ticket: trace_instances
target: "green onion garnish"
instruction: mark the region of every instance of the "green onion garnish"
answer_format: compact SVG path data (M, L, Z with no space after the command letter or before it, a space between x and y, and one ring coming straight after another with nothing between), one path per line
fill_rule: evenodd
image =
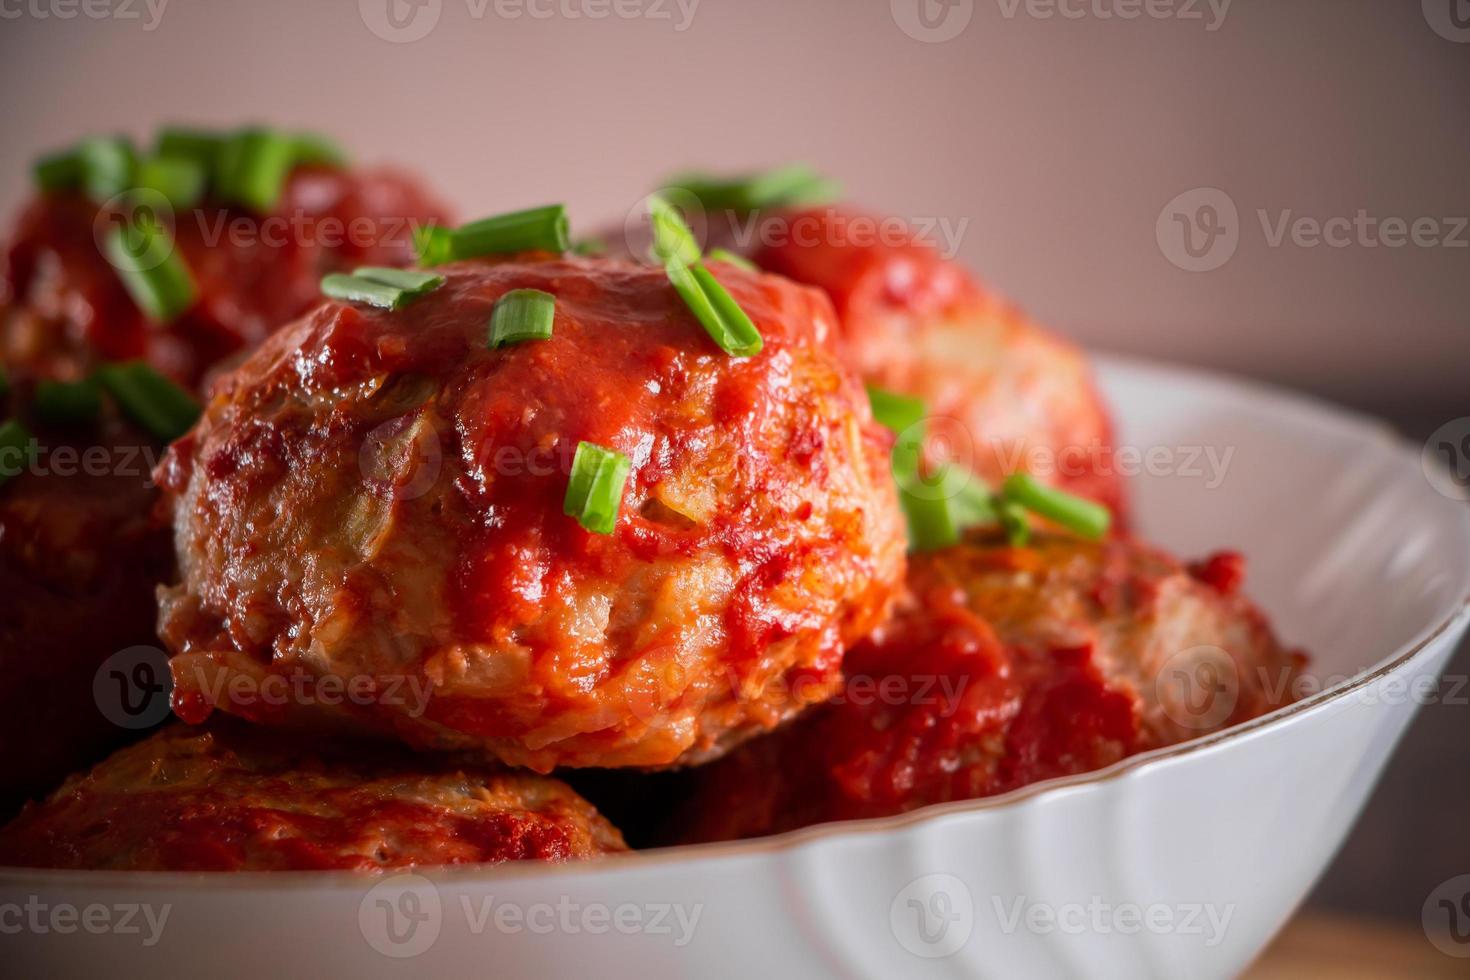
M678 188L694 195L707 211L729 210L748 211L779 207L794 207L828 203L840 197L840 186L805 166L797 164L743 177L720 178L698 173L679 175L665 182L665 187Z
M693 234L678 211L664 199L655 194L649 196L647 203L653 239L650 251L654 260L663 265L674 261L687 267L700 261L701 249Z
M34 393L33 408L37 416L46 422L59 425L81 425L93 423L100 413L101 403L98 387L95 381L66 382L43 380L38 383Z
M571 249L574 254L589 257L598 256L606 253L608 248L605 242L596 238L586 238L573 243Z
M537 289L517 289L506 293L496 302L491 315L489 347L494 348L525 341L544 340L552 338L556 298L551 294Z
M37 184L45 192L52 193L76 188L81 184L83 177L83 163L81 155L75 147L39 158L33 166L33 174Z
M79 142L77 149L81 162L83 187L92 201L100 205L134 186L137 164L136 155L130 141L122 137L92 137Z
M671 261L665 267L666 274L689 308L710 336L722 350L736 357L754 356L763 349L763 338L749 317L702 263L687 267Z
M622 454L582 440L577 447L564 503L564 513L577 519L582 526L593 533L608 534L613 532L620 507L623 490L631 465L629 458Z
M158 439L169 443L186 433L200 415L200 405L190 394L142 361L103 364L96 372L97 380L116 402L123 413Z
M389 310L399 310L413 298L409 292L398 287L348 274L334 273L326 276L321 280L320 289L325 296L343 302L358 303Z
M969 476L953 466L942 466L930 479L925 479L916 472L895 472L901 505L907 521L911 549L917 551L930 551L956 544L964 527L955 500L960 491L959 482Z
M408 270L384 267L361 267L353 271L353 276L401 289L410 300L423 296L443 286L446 280L444 276L415 270Z
M449 259L458 260L488 255L507 254L536 250L565 253L569 246L569 224L564 205L557 204L490 217L458 227L449 233Z
M427 266L441 265L452 260L451 230L437 225L430 224L415 228L413 232L413 244L420 265Z
M167 228L151 219L137 220L112 229L105 242L105 252L109 261L116 269L125 288L140 310L156 323L169 323L190 308L197 298L197 290L190 271L176 250L173 238Z
M323 134L311 132L295 133L291 138L294 145L294 160L298 163L340 168L345 167L349 161L349 156L337 142Z
M192 207L200 201L204 195L208 177L208 173L204 165L198 160L182 156L164 156L149 157L138 164L136 186L158 192L175 208L183 209Z
M155 155L177 159L189 159L201 165L208 173L212 173L217 166L224 138L216 132L182 127L168 127L159 131L155 141Z
M895 393L870 385L866 389L875 421L897 435L903 435L917 429L925 419L927 412L924 402L920 399Z
M707 256L709 260L724 262L751 273L756 273L760 271L757 265L745 257L732 252L724 248L717 247L710 250Z
M17 420L12 419L0 424L0 485L24 471L27 460L27 448L31 438L31 433L24 424Z
M273 210L279 202L288 176L296 158L296 145L292 137L276 131L262 128L247 128L232 135L224 141L219 151L216 178L216 190L221 199L263 213Z
M1111 515L1106 507L1042 484L1029 474L1016 473L1008 477L1003 486L1002 493L1003 498L1078 534L1091 539L1100 538L1106 534L1111 522Z

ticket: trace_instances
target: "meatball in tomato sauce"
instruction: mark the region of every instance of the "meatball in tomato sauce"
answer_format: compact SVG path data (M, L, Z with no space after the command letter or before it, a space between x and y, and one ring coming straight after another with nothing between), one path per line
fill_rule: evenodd
M1190 569L1161 552L1123 538L1098 543L1045 534L1026 547L1010 547L1000 538L979 532L958 546L911 557L910 595L893 619L848 655L846 689L831 702L773 736L751 743L695 775L696 788L677 835L688 841L753 837L828 821L893 815L927 805L999 794L1041 780L1099 769L1139 751L1165 746L1258 716L1290 700L1304 657L1280 645L1260 611L1238 592L1243 567L1238 556L1224 553Z
M181 583L164 596L160 629L174 656L176 712L193 721L218 708L257 720L378 730L420 747L477 750L542 772L559 765L665 767L703 762L838 691L843 651L882 620L903 580L905 535L887 465L888 435L873 423L861 383L831 354L832 308L824 296L776 277L717 267L720 280L763 337L763 350L749 358L727 355L703 329L660 268L531 253L509 261L477 260L439 268L447 282L399 311L333 303L278 334L219 386L196 430L175 444L160 471L173 510ZM630 469L613 489L616 523L600 534L565 513L574 461L584 443L623 455ZM493 348L486 341L497 300L526 288L555 297L552 336ZM314 691L327 681L359 695L330 705ZM270 686L288 696L256 697Z
M930 416L931 452L969 465L979 476L996 483L1015 472L1029 472L1042 481L1105 505L1121 520L1125 503L1124 489L1112 460L1112 423L1083 351L1034 323L1006 301L978 284L963 267L901 222L840 208L776 211L758 224L750 256L759 267L824 290L837 310L844 354L868 384L923 400Z
M376 870L417 866L498 863L523 860L553 862L592 858L627 850L618 831L566 785L548 777L491 770L346 743L319 754L291 736L217 724L201 730L178 724L114 754L89 772L72 777L46 801L32 805L0 832L0 865L48 868L157 871Z

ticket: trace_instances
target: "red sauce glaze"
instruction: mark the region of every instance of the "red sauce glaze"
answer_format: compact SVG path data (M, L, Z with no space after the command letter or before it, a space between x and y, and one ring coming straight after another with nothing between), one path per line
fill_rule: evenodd
M11 308L0 324L0 363L39 377L81 377L98 361L142 358L182 383L196 386L214 364L239 350L257 344L274 329L320 302L319 281L323 274L362 265L402 265L412 260L412 227L445 218L444 211L411 180L391 172L362 172L303 167L291 174L278 207L268 216L209 204L174 215L174 239L200 290L197 304L169 326L154 325L136 307L96 242L108 221L91 202L76 194L47 195L32 202L20 217L5 254L1 302Z
M756 714L766 728L788 711L739 704L725 671L743 681L783 639L798 637L788 678L821 677L809 690L818 698L835 689L842 648L877 620L901 574L903 539L884 457L888 436L870 422L861 389L827 349L831 312L821 295L770 276L718 273L763 334L765 349L755 358L730 358L700 328L659 270L622 263L524 256L445 267L448 284L395 314L333 304L279 337L223 384L200 430L175 445L161 473L191 529L180 546L204 549L188 591L209 598L165 613L165 636L177 652L241 651L272 670L288 671L313 622L351 619L354 630L333 670L375 675L390 659L376 656L391 618L421 656L507 660L507 650L527 650L530 667L519 689L495 696L437 689L423 719L460 736L536 739L547 724L579 746L568 757L551 748L506 759L521 764L626 764L629 730L669 723L663 712L701 717L708 697L733 715ZM438 475L430 489L396 503L378 562L344 567L331 588L297 595L293 569L332 570L340 518L331 508L362 489L359 447L385 420L377 399L321 398L322 393L362 391L375 384L403 412L391 390L420 387L423 397L400 417L433 431L426 450ZM617 527L610 536L591 533L562 511L572 458L582 440L617 450L633 461ZM512 288L542 289L558 297L554 335L546 341L488 350L487 325L496 300ZM720 636L669 601L664 583L686 565L729 567L736 583L729 596L689 598L719 604ZM408 570L386 555L403 546L423 552L413 571L435 583L433 608L400 609L387 598ZM556 624L592 608L601 595L613 604L605 636L578 639ZM688 747L650 734L636 745L638 764L667 764ZM391 711L388 723L413 741L442 736ZM719 489L696 520L677 510L710 485ZM177 710L200 718L201 701L183 684ZM683 718L669 726L673 740L693 737ZM265 500L282 525L265 529Z

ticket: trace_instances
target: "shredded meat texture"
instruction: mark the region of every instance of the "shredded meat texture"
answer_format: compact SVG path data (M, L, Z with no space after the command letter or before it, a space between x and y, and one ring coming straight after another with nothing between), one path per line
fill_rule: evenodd
M762 836L826 821L893 815L931 804L1002 794L1037 781L1099 769L1135 753L1200 736L1255 717L1291 700L1304 657L1279 645L1260 611L1237 591L1243 573L1239 556L1223 554L1189 570L1165 554L1124 538L1097 544L1050 534L1018 549L977 534L958 546L911 558L909 597L892 620L848 655L846 690L831 702L769 738L752 743L694 775L695 789L675 831L686 842Z
M474 750L544 772L557 765L665 767L705 761L838 691L843 651L881 622L902 584L906 539L888 468L889 436L872 422L863 388L830 351L833 311L823 295L780 279L721 266L716 273L763 334L764 350L751 358L730 357L705 333L660 269L623 262L527 256L447 265L445 285L397 312L331 303L278 335L219 385L199 427L173 446L160 471L173 513L182 583L164 595L160 630L174 657L176 712L194 722L218 708L262 723L386 732L422 748ZM562 510L574 452L583 440L621 452L632 461L614 533L593 534ZM494 349L486 343L495 301L517 288L541 289L557 298L553 337Z
M88 773L72 777L46 801L32 805L0 832L0 866L158 871L377 870L402 867L521 861L562 862L618 853L627 850L618 831L566 785L548 777L491 770L428 757L412 757L381 746L336 745L323 755L301 747L302 740L227 724L200 729L177 724L111 756Z

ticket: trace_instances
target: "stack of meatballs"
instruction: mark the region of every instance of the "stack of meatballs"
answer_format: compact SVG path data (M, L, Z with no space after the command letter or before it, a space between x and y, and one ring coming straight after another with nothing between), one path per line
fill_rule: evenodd
M860 235L872 216L809 199L814 182L778 175L685 181L667 200L693 199L708 232L699 243L657 197L650 254L621 234L570 246L560 208L542 208L455 227L409 180L356 174L340 161L302 152L270 205L219 199L197 205L252 219L301 205L410 220L413 246L278 254L175 235L198 286L191 304L161 325L115 287L90 241L97 195L62 181L28 210L9 253L0 347L16 418L46 382L78 383L123 357L201 399L197 420L170 440L149 486L110 495L93 478L19 475L0 488L0 580L46 593L0 621L0 663L42 685L9 686L15 744L36 728L79 734L3 789L32 797L128 736L97 721L93 675L120 646L156 642L169 655L173 720L28 805L0 834L0 865L171 870L348 869L599 857L639 845L729 840L1000 793L1229 726L1277 707L1300 663L1241 592L1243 562L1228 552L1188 566L1130 536L1108 414L1081 352L1027 320L916 235ZM139 428L126 398L105 399L88 429L37 429L40 438L124 442ZM915 506L903 473L957 475L967 487L936 536L932 501ZM1202 665L1231 678L1223 708L1199 713L1192 693L1164 680ZM19 563L101 567L66 590ZM1019 480L1062 508L1023 513L1001 488ZM1082 530L1064 518L1073 505L1112 514L1111 527ZM894 425L892 405L921 406L925 425ZM722 241L735 224L769 232ZM1066 464L1017 473L1038 458Z

